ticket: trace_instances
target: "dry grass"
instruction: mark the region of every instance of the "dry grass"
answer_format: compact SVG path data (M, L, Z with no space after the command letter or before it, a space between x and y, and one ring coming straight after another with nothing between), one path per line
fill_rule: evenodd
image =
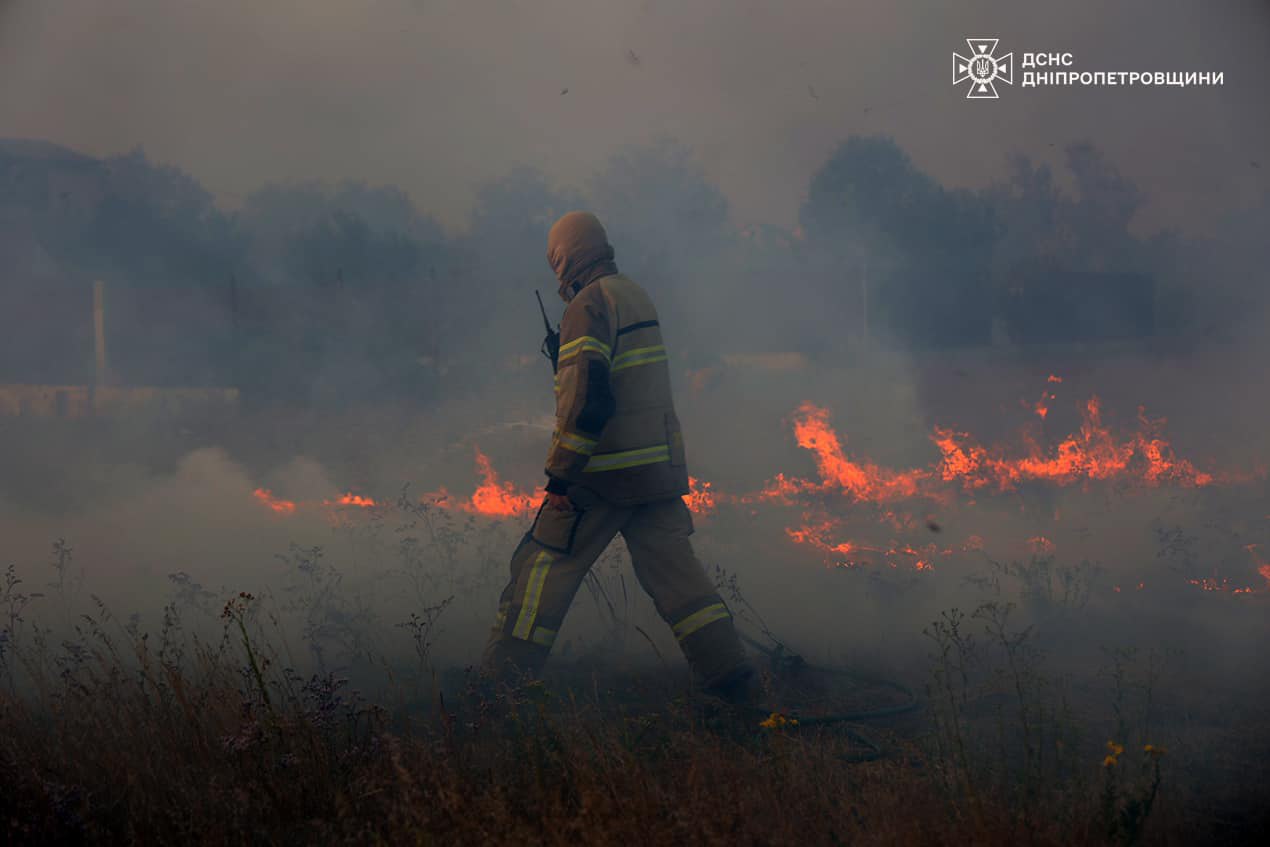
M479 695L474 687L424 708L402 704L390 711L366 704L331 676L303 680L273 671L262 657L260 677L249 669L230 619L221 644L197 644L189 657L152 654L145 637L136 634L126 659L103 633L89 655L56 677L37 675L36 693L0 699L0 809L12 843L248 843L1009 844L1194 843L1214 837L1212 823L1157 811L1136 834L1119 831L1106 814L1111 773L1092 759L1082 778L1038 782L1026 798L989 769L962 781L955 761L932 752L926 715L918 714L877 730L889 754L877 761L856 762L860 748L849 735L831 727L762 729L757 715L702 706L661 676L640 678L604 677L577 667L557 671L555 680ZM1255 815L1229 833L1248 834ZM1119 801L1133 794L1124 784Z
M8 697L3 704L4 818L14 841L259 843L365 842L546 843L1009 843L1024 837L1043 844L1091 841L1054 818L1022 819L1007 806L988 804L976 810L945 794L930 771L938 766L906 743L888 760L856 764L844 760L857 750L840 734L760 731L749 716L711 725L683 704L654 711L598 710L597 703L560 702L542 685L434 717L412 729L390 727L388 714L342 703L325 713L299 703L270 712L223 680L195 683L172 676L161 677L159 690L121 674L88 689L62 691L49 711L38 712Z
M1013 604L998 598L964 614L950 609L925 628L928 664L904 675L921 697L922 709L869 726L884 755L869 761L852 727L766 720L766 713L720 709L694 697L677 671L622 668L593 653L555 659L548 680L491 692L463 670L438 673L430 649L433 621L447 606L435 603L398 634L417 654L398 666L367 651L370 639L312 550L294 547L287 566L305 576L303 602L232 596L216 622L213 594L187 579L173 579L173 600L153 638L136 621L118 622L99 602L86 614L73 613L68 548L58 542L52 595L37 602L11 569L0 583L0 824L11 843L110 843L919 844L1245 844L1270 826L1270 725L1263 674L1237 692L1222 674L1190 676L1203 660L1163 681L1169 656L1156 650L1090 650L1090 630L1110 632L1083 603L1050 608L1041 635ZM299 674L285 645L288 613L312 647L308 661L336 660L374 694L375 706L330 672ZM863 710L887 697L862 682L839 701ZM1266 608L1259 598L1223 598L1257 627ZM61 622L57 630L26 618L39 608Z

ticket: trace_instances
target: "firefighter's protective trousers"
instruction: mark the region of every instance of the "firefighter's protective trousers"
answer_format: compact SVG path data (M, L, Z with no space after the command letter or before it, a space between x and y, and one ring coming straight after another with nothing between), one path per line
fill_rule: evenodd
M629 550L637 578L673 632L697 677L707 685L726 677L746 662L730 613L693 552L689 537L693 531L691 514L680 497L633 505L617 505L600 498L590 489L575 485L568 490L574 511L563 511L544 503L512 557L509 582L502 594L499 612L483 661L487 672L498 675L514 672L537 674L545 662L573 598L590 568L617 534L621 533Z

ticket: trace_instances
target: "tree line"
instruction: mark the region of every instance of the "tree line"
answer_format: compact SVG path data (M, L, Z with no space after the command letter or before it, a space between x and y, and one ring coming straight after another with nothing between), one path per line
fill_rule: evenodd
M948 188L925 172L889 137L847 138L812 175L795 228L739 227L724 196L689 150L671 140L623 151L578 189L559 187L531 168L519 168L481 187L464 232L449 234L399 187L317 182L265 185L232 213L219 209L207 189L179 169L154 163L141 151L99 160L38 142L0 142L0 266L7 268L0 303L0 381L68 383L90 379L88 283L107 281L109 347L118 378L133 384L232 384L274 402L318 403L403 395L425 401L453 384L478 385L536 352L541 329L531 292L556 290L545 260L545 233L557 215L577 207L594 209L609 227L621 267L653 290L684 366L707 364L721 353L793 351L827 357L860 342L912 349L1144 336L1211 336L1230 331L1256 298L1265 249L1246 213L1208 240L1133 230L1145 195L1089 143L1066 147L1062 170L1016 155L1004 180L978 190ZM1270 199L1252 218L1270 222Z

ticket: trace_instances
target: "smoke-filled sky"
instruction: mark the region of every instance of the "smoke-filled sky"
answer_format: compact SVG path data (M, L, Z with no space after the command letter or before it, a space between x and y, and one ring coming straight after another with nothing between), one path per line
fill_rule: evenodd
M1063 3L767 0L225 0L183 3L157 0L0 0L0 137L43 138L100 156L142 146L153 159L186 168L230 208L267 180L351 178L403 186L421 209L451 227L462 227L477 186L522 163L538 167L558 182L578 185L622 147L671 136L690 146L731 201L737 220L793 226L810 176L840 141L852 133L891 134L919 165L950 186L978 186L1002 174L1010 152L1056 162L1065 142L1095 142L1149 197L1138 225L1146 231L1165 225L1203 232L1227 214L1259 201L1270 184L1270 4L1256 0L1212 4L1177 0L1084 0ZM1222 71L1225 86L1158 90L1140 88L1026 89L1005 86L1001 101L967 102L951 81L952 56L968 36L1001 37L1001 51L1072 52L1077 70Z

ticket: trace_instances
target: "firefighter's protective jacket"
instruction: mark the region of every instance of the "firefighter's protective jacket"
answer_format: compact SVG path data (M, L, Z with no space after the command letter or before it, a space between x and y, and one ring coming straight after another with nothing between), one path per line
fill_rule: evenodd
M557 382L557 424L546 466L549 493L567 494L574 508L561 508L546 498L512 558L509 575L484 660L485 669L498 676L507 671L537 673L548 656L572 600L591 567L618 533L622 533L639 581L674 634L694 671L709 689L741 691L754 677L728 609L691 547L692 517L681 495L689 492L683 440L673 407L667 356L656 312L645 291L617 270L612 247L600 222L587 212L570 212L557 221L548 235L548 259L561 283L561 296L568 303L561 327Z
M571 484L582 484L612 504L630 505L677 497L689 492L683 437L673 405L668 361L656 310L643 288L617 271L603 230L591 215L583 226L574 228L576 237L561 247L558 238L548 255L561 278L562 288L581 285L568 304L562 321L556 389L557 421L546 465L549 491L564 493ZM607 274L586 280L598 262L570 263L572 255L604 255L596 243L597 239L608 252L598 263Z

